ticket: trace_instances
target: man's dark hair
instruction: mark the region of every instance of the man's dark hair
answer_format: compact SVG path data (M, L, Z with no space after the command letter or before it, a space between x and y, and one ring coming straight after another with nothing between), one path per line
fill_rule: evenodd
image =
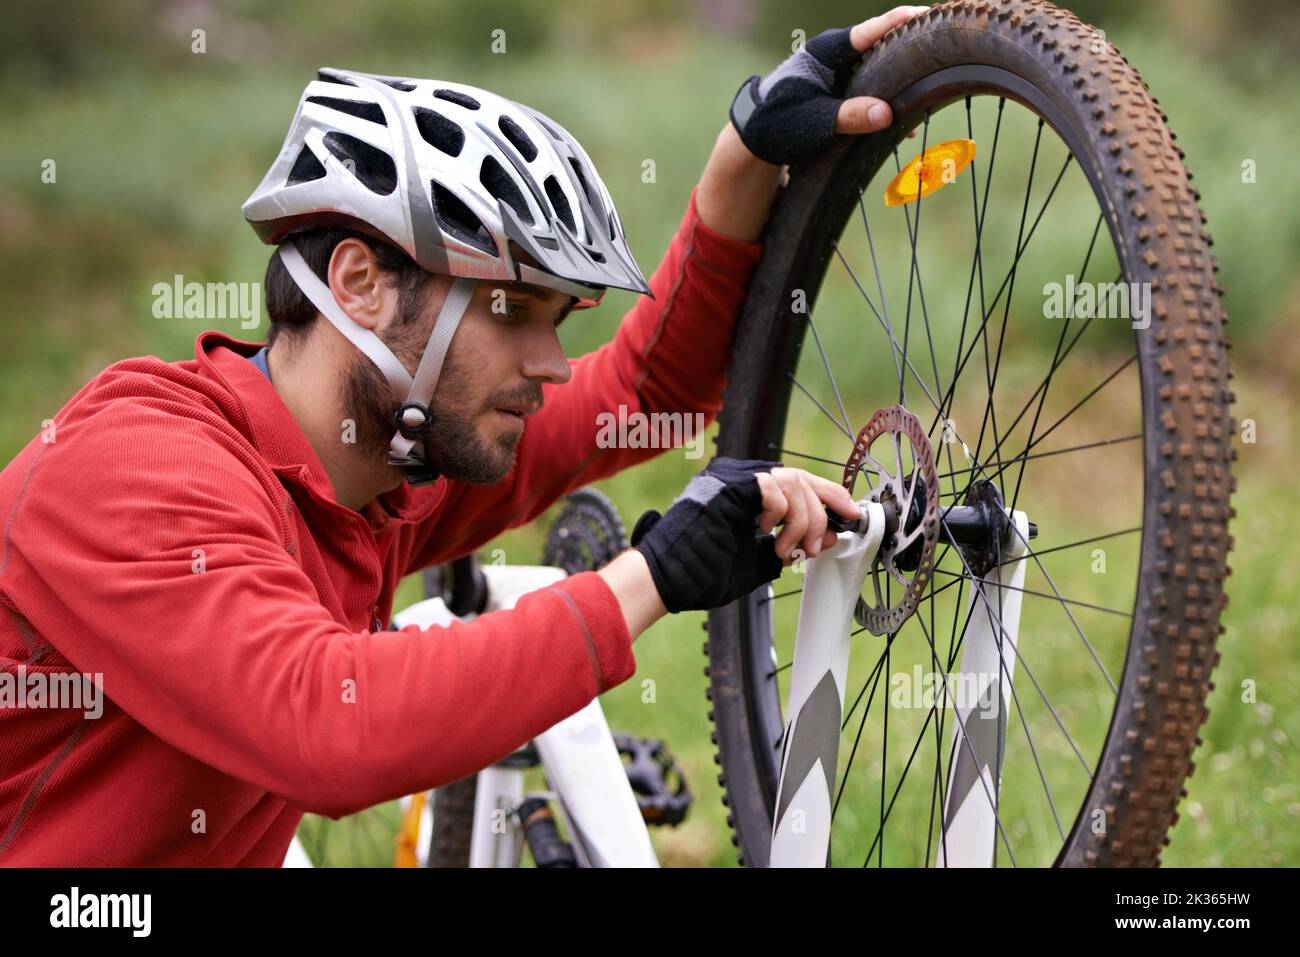
M400 324L409 322L418 314L423 305L427 282L434 278L398 247L357 231L342 228L313 230L294 234L291 238L307 264L322 281L327 281L328 264L337 245L347 238L359 239L373 251L380 268L398 292L398 316ZM317 313L316 308L291 278L278 253L271 254L264 281L265 302L270 325L268 345L275 342L286 331L291 339L306 333Z

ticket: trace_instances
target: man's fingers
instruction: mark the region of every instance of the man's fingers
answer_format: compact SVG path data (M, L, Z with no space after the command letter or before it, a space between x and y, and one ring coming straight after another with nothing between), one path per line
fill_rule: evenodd
M764 534L771 532L784 516L788 507L786 498L776 478L769 473L759 473L757 477L762 495L762 510L758 518L760 531Z
M781 467L757 476L762 494L762 510L759 516L759 529L765 535L778 525L784 526L775 541L776 553L784 560L788 560L797 544L810 557L835 544L837 534L829 528L825 505L844 518L856 521L861 518L861 509L842 485L800 469Z
M808 482L800 482L806 505L808 520L807 529L802 539L802 547L806 555L813 556L820 552L824 535L827 527L827 519L825 509Z
M851 98L843 101L838 110L834 131L840 134L859 134L875 132L887 128L893 121L892 111L888 103L875 97L864 96Z
M847 99L842 103L837 114L834 131L839 134L863 134L876 132L888 128L893 121L893 114L889 104L875 97L866 96ZM923 6L901 6L858 24L851 29L850 42L856 51L865 52L891 30L929 8Z
M861 509L855 502L850 494L842 485L821 477L809 474L808 478L813 490L821 501L830 506L839 514L845 518L855 520L861 517Z
M785 474L780 479L787 504L787 509L784 519L784 525L776 543L777 554L784 558L803 538L808 525L808 507L798 475Z
M857 52L863 52L880 40L888 32L917 14L929 8L925 6L900 6L878 16L859 23L852 28L850 34L850 43Z

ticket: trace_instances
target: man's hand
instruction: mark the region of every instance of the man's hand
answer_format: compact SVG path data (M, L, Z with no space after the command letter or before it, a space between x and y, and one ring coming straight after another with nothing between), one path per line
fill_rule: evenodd
M715 459L695 477L663 516L653 510L640 517L630 541L646 560L657 591L668 611L703 610L721 606L778 577L784 564L794 559L793 548L800 544L808 557L835 542L834 534L827 532L826 503L846 518L857 519L862 513L842 487L798 469L781 467L778 462L724 458ZM778 539L770 533L777 525L785 526Z
M840 99L836 94L837 70L816 64L806 45L760 83L757 75L745 83L753 94L788 67L801 66L825 82L820 88L810 80L794 78L795 88L783 91L793 99L792 103L779 98L771 104L785 113L779 117L776 108L767 123L774 151L770 153L739 132L734 122L728 122L720 133L701 179L696 201L701 221L713 230L739 240L753 242L760 237L786 163L795 161L788 151L811 150L804 155L813 155L831 142L835 134L863 134L887 128L894 120L887 102L868 96ZM891 30L928 7L902 5L847 29L827 32L840 35L838 54L849 65ZM809 144L807 129L815 130ZM799 100L806 93L808 101Z
M757 479L762 495L762 510L759 516L759 530L766 534L779 525L784 526L775 541L775 551L786 565L794 560L793 551L798 547L806 558L812 558L837 540L836 532L829 530L825 506L829 506L845 518L857 519L862 512L842 485L814 475L802 469L781 467L758 475Z
M862 53L890 31L926 7L898 7L885 14L852 27L827 30L812 38L764 79L753 75L742 85L733 102L730 115L746 146L756 157L774 164L788 164L811 159L829 146L837 133L860 133L880 130L892 123L892 111L882 99L866 96L844 100L841 93Z
M859 134L873 132L886 128L893 122L892 109L885 101L869 96L846 98L839 106L833 131L838 134ZM914 16L927 10L927 6L899 6L881 15L861 22L850 29L850 41L854 50L860 55L878 42L890 31ZM908 137L916 135L913 130Z

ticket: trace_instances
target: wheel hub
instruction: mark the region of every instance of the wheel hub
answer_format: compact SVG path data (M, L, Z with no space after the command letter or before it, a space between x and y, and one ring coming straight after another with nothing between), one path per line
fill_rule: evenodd
M885 525L880 551L870 571L871 596L860 596L855 611L855 620L877 636L895 632L915 610L934 571L934 548L940 538L960 552L966 569L977 578L999 565L1013 531L1011 520L994 482L982 479L970 483L962 505L939 509L939 486L932 447L919 420L900 405L879 410L859 432L843 472L843 485L852 495L858 474L865 474L871 487L868 498L883 505ZM877 459L871 449L882 440L893 452ZM893 601L889 578L902 587L902 594ZM1036 538L1037 528L1030 522L1029 537Z

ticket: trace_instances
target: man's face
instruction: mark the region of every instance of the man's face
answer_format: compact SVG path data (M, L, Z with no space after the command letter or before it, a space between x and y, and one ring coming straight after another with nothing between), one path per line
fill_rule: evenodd
M557 291L527 284L481 280L451 343L432 401L433 422L425 444L427 460L450 479L477 484L497 483L511 470L526 418L542 406L542 382L566 383L571 373L555 328L568 313L571 297ZM398 405L381 373L359 352L348 371L345 392L347 405L368 423L368 452L385 455L395 429L393 415ZM410 371L415 369L452 279L439 275L431 283L418 314L379 333Z

